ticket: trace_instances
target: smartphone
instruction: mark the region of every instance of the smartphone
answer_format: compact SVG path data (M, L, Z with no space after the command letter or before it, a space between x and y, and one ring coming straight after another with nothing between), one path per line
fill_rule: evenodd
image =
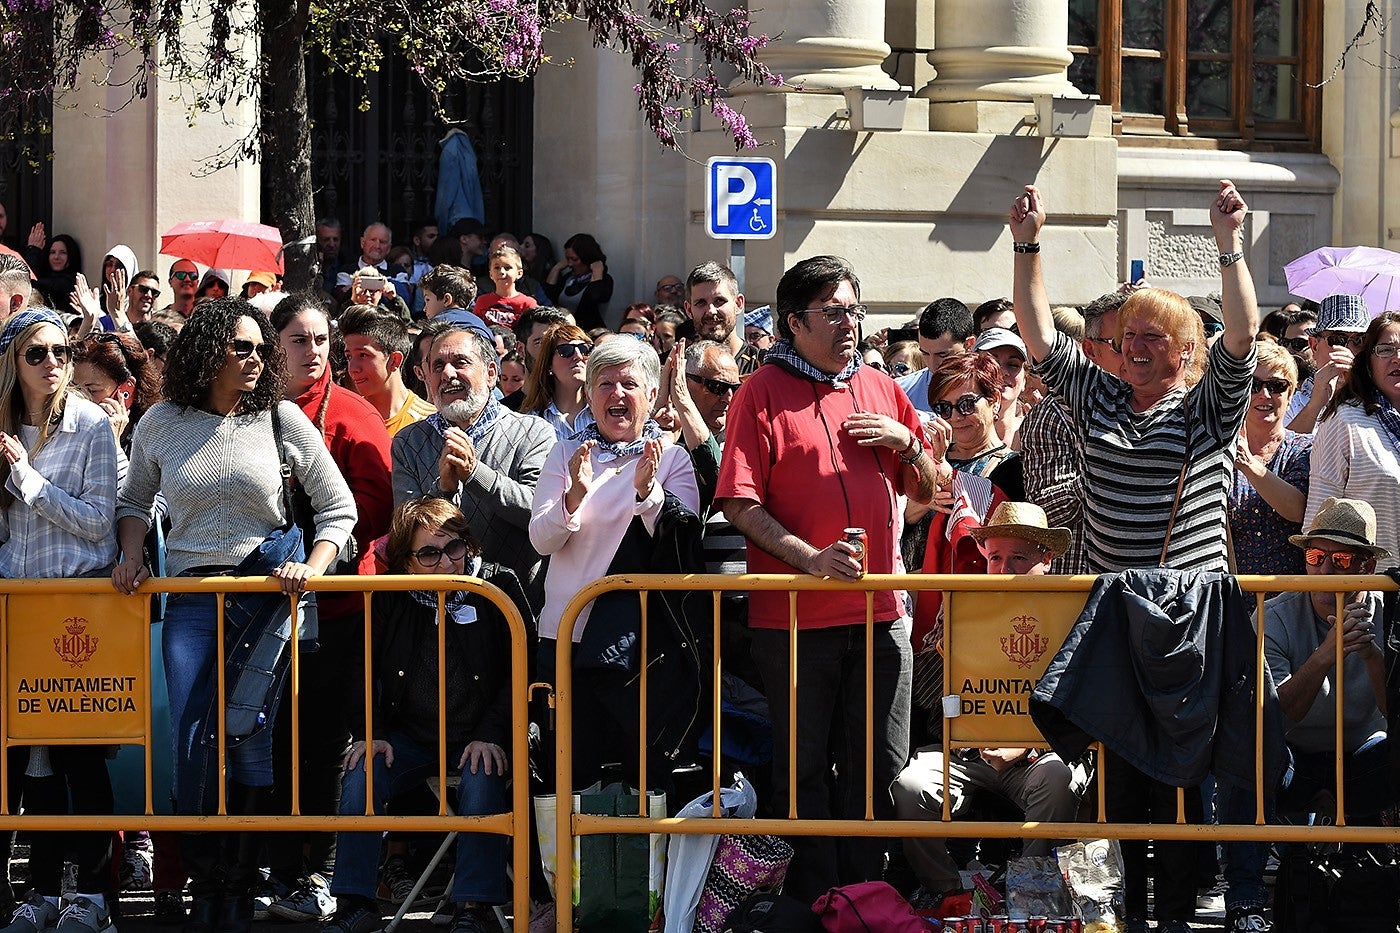
M135 379L131 378L117 386L110 397L115 399L121 402L128 412L133 404L135 390L136 386Z
M382 291L386 288L387 284L386 280L382 277L376 276L373 277L367 276L359 280L360 289L367 291Z
M1144 277L1144 259L1135 259L1131 261L1129 281L1133 284L1140 283Z
M909 341L917 341L919 336L917 328L901 328L897 329L892 329L888 332L887 345L892 345L898 342Z

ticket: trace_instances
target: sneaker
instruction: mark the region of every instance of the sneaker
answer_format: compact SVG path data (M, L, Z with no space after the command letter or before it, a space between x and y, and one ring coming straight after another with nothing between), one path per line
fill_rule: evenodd
M500 927L491 908L478 905L469 907L464 906L458 909L454 917L451 929L453 933L500 933Z
M269 905L268 911L270 915L293 921L319 921L330 917L334 914L336 902L334 897L330 894L327 881L321 874L313 873L301 881L295 891Z
M1272 925L1264 916L1263 908L1259 906L1249 905L1229 909L1227 916L1225 926L1226 933L1270 933Z
M186 912L182 892L173 890L164 890L155 892L153 915L154 923L162 925L172 925L183 924L186 919Z
M258 921L267 919L270 914L270 908L273 903L281 900L291 893L290 889L285 885L272 878L267 878L257 884L253 893L253 920Z
M1196 899L1197 915L1223 917L1225 910L1225 896L1228 886L1222 877L1218 877L1213 885L1207 889L1199 892Z
M153 852L147 849L129 847L125 849L120 872L121 890L151 890L153 879Z
M24 901L19 903L13 912L12 920L9 925L0 929L0 933L40 933L53 927L60 918L59 908L37 893L33 893Z
M55 928L55 933L114 933L115 929L111 916L105 905L100 906L87 898L79 896L63 911Z
M379 890L379 899L398 906L407 900L416 882L416 877L410 872L405 858L399 854L387 858L381 871Z
M382 929L382 919L378 911L362 903L358 903L348 907L342 906L337 908L333 916L321 929L321 933L375 933Z

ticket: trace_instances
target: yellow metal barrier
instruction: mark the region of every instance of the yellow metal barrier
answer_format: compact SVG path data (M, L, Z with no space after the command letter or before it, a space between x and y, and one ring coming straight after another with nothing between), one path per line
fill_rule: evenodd
M47 660L45 639L52 637L54 656L72 668L81 687L94 687L104 696L75 703L59 701L60 688L39 694L30 686L71 686L39 675L19 690L12 689L16 654L6 648L0 656L0 686L5 692L5 728L0 734L0 830L123 830L139 823L141 828L162 831L229 829L295 831L485 832L509 836L513 839L514 928L528 930L529 904L530 803L528 783L528 629L518 608L502 590L478 578L437 575L406 576L329 576L312 578L307 587L311 592L358 592L364 594L365 733L372 738L372 593L379 591L434 591L438 593L437 656L445 657L445 595L464 590L485 597L500 609L511 630L511 812L473 817L448 815L445 792L435 816L373 816L373 767L366 769L366 814L362 816L311 816L299 814L300 760L299 686L300 648L297 638L290 639L291 665L282 715L292 715L291 814L278 815L228 815L224 781L219 782L217 815L156 815L153 806L152 741L168 741L151 732L150 597L158 593L204 593L217 595L218 766L222 775L226 764L224 659L223 654L224 595L233 592L279 592L281 583L273 578L152 578L132 597L117 595L108 579L0 580L0 645L9 646L12 633L25 644L23 657ZM8 812L8 747L58 744L138 744L144 747L145 798L143 815L19 815ZM104 671L88 677L82 669L102 651L105 639L127 638L125 660L139 665L139 673ZM62 712L97 713L112 705L116 714L132 713L111 732L62 727L51 719ZM447 787L446 723L446 662L438 664L439 787ZM32 631L40 622L36 615L62 623L58 632ZM88 618L82 607L105 608L112 616ZM40 704L20 712L21 700ZM138 624L140 633L120 630ZM297 596L289 597L295 615Z
M780 591L789 593L789 712L795 719L798 682L797 593L813 591L866 592L866 721L873 719L873 593L888 590L943 591L945 614L945 658L953 658L960 648L954 594L1079 594L1078 609L1097 578L1092 576L932 575L868 575L852 584L802 575L693 575L614 575L597 580L577 593L562 614L556 647L556 907L559 932L573 930L572 878L574 838L594 834L768 834L802 836L1079 838L1089 836L1124 839L1383 842L1400 843L1400 827L1346 827L1341 755L1336 762L1336 826L1264 825L1262 740L1255 745L1256 802L1255 825L1186 824L1183 789L1178 789L1176 823L1111 824L1105 819L1103 755L1099 754L1097 823L953 822L949 810L948 765L951 749L992 746L1021 747L1046 744L1019 731L983 732L960 741L954 728L944 728L944 810L941 821L875 820L873 813L873 728L866 728L864 819L800 820L796 812L796 768L789 767L789 812L786 819L737 819L720 817L721 681L720 592ZM639 662L640 734L638 788L647 789L646 706L648 671L646 612L648 594L655 591L709 591L713 593L712 720L714 759L711 776L714 810L708 818L647 818L645 793L639 794L639 814L623 818L572 813L574 697L572 663L573 633L582 610L601 595L618 591L637 592L642 612ZM1396 584L1387 576L1322 575L1314 576L1238 576L1243 591L1255 594L1258 667L1256 683L1256 736L1262 736L1264 708L1264 595L1287 591L1336 593L1336 617L1342 618L1345 592L1397 590ZM1343 689L1339 678L1335 684L1338 748L1343 732ZM796 762L796 730L790 719L788 761ZM945 664L944 695L951 693L952 660ZM1337 670L1343 663L1342 639L1337 639Z

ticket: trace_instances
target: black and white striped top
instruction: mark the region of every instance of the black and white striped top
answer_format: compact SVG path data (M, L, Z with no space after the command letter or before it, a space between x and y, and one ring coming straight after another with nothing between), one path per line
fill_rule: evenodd
M1072 339L1058 333L1052 350L1037 368L1046 385L1068 404L1085 457L1085 536L1090 567L1095 572L1113 572L1131 568L1154 567L1159 563L1184 458L1188 449L1186 428L1190 412L1190 461L1165 565L1182 570L1227 570L1225 531L1227 495L1233 468L1233 449L1248 408L1255 357L1253 346L1243 360L1232 357L1219 340L1209 352L1206 374L1196 386L1173 391L1146 412L1132 410L1132 386L1091 363Z

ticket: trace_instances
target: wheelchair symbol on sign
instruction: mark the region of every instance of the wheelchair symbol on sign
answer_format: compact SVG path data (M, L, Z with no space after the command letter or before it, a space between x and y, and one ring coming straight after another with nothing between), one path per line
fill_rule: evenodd
M767 226L760 212L760 206L766 206L772 203L770 199L759 198L754 201L755 205L749 223L750 229L754 232L762 232Z

